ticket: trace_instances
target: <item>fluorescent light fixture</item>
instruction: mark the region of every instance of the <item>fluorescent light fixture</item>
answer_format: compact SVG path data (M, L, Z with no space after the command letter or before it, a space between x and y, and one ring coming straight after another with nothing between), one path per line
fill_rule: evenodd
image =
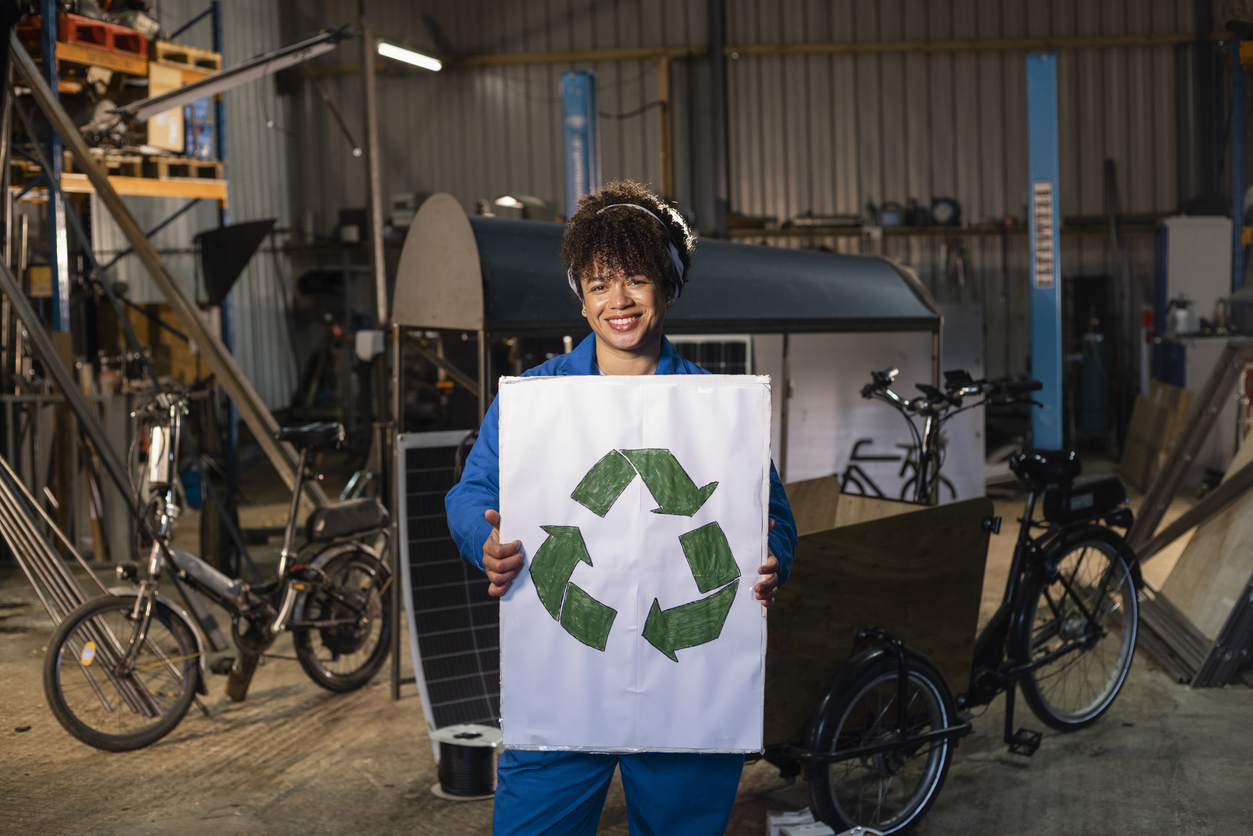
M270 53L247 60L240 64L168 92L119 107L115 111L132 117L141 123L158 114L204 97L210 96L303 62L335 49L340 41L351 34L351 30L346 27L333 31L328 31Z
M494 201L495 205L508 208L522 208L526 205L510 195L505 195L498 198Z
M427 70L435 72L440 71L443 64L435 58L419 52L380 40L377 44L377 51L380 55Z

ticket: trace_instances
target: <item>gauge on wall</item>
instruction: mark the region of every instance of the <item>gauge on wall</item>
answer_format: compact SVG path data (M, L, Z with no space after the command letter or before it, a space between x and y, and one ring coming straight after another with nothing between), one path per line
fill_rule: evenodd
M955 226L960 225L961 217L961 206L955 199L944 197L932 198L931 209L932 218L935 225L948 226Z

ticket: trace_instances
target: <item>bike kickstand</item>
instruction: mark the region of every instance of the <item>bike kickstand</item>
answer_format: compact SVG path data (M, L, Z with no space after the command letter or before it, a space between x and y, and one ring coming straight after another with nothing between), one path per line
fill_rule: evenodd
M210 717L212 716L209 710L200 699L198 696L193 696L193 700L195 704L202 712L205 717Z
M1023 728L1014 731L1014 716L1016 683L1011 681L1006 693L1005 719L1004 726L1004 741L1008 746L1010 753L1030 757L1037 751L1042 740L1042 733Z

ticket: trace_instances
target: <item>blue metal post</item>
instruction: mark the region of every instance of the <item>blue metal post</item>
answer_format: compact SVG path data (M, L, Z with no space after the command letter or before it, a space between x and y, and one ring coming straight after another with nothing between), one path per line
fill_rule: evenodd
M227 442L225 454L225 467L228 490L231 495L238 495L239 487L238 447L239 441L238 425L239 421L236 405L228 399L227 410ZM223 176L229 181L226 132L226 111L222 95L218 94L214 100L214 127L216 156L223 162ZM226 294L220 309L221 337L225 348L233 353L233 318L232 314L233 292ZM212 0L210 6L213 50L222 55L224 46L222 12L220 0ZM219 226L224 227L230 224L229 207L219 207Z
M52 297L52 329L67 333L70 329L68 237L66 227L65 204L59 190L63 164L62 141L51 125L47 123L49 170L45 172L48 192L47 213L50 249L49 257ZM43 73L54 98L59 100L57 64L56 60L57 0L40 0Z
M1240 40L1233 37L1229 45L1232 65L1230 107L1231 188L1233 233L1232 252L1232 292L1239 290L1243 283L1245 268L1242 236L1245 212L1244 206L1245 186L1244 159L1245 142L1244 85L1244 73L1240 53Z
M567 217L573 216L578 207L578 201L582 196L600 190L601 180L596 83L596 74L589 71L565 71L561 77L561 90L563 125L563 145Z
M1059 164L1056 57L1053 53L1033 53L1026 56L1030 233L1031 293L1032 375L1044 385L1037 398L1045 406L1033 410L1033 446L1038 449L1061 449L1063 444L1062 395L1058 174Z

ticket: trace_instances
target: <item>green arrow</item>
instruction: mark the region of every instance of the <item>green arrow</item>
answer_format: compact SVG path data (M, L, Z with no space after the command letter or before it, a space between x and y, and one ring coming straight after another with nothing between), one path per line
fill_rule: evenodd
M582 643L603 652L606 646L607 638L616 615L616 611L593 598L572 582L568 587L560 621L563 628Z
M673 661L678 661L675 651L709 642L718 638L733 602L738 585L737 580L720 591L706 598L663 611L655 598L643 631L644 638Z
M740 573L725 535L716 521L679 537L684 552L701 593L706 593L739 577Z
M562 604L563 592L579 562L592 563L579 529L573 526L540 526L549 536L539 548L532 560L530 573L541 601L552 617L558 619Z
M718 482L712 482L699 489L670 451L663 449L622 450L622 452L640 473L649 491L659 505L652 513L690 517L700 509L717 487Z
M573 499L603 518L623 491L635 477L635 470L623 455L616 451L611 451L592 467L571 495Z

